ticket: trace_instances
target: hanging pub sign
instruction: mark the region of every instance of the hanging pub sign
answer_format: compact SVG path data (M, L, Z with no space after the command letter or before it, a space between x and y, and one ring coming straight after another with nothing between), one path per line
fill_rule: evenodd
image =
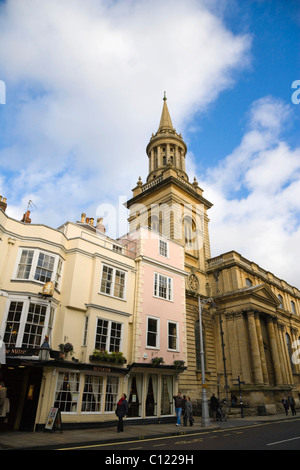
M61 413L59 408L53 408L55 407L51 408L45 426L45 430L51 431L60 430L61 433L62 431L62 426Z

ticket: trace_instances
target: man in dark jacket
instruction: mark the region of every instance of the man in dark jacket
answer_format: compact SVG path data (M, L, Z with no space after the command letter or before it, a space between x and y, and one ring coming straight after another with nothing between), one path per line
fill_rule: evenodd
M181 416L183 405L183 399L181 396L181 392L179 392L178 391L177 396L173 396L173 398L175 402L175 410L177 418L177 421L176 426L180 426L181 422Z
M215 394L213 394L210 399L210 406L213 418L213 421L216 421L216 417L217 411L219 405L219 401L218 400L215 396Z
M116 412L115 412L118 418L118 423L117 432L121 432L124 430L123 427L123 420L124 416L128 414L128 403L126 399L126 394L123 393L121 397L121 398L117 404Z

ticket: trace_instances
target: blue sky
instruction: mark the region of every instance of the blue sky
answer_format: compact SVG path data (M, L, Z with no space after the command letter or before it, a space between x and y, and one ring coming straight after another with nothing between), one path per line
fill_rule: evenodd
M112 1L90 0L1 0L0 5L0 80L6 84L6 104L0 104L0 194L8 199L7 215L20 220L31 199L32 222L58 227L67 220L76 221L84 211L91 217L101 217L107 208L114 207L119 211L120 201L129 198L139 176L145 181L148 170L145 149L151 135L158 127L165 90L173 124L188 145L187 167L190 180L196 177L206 196L214 205L209 214L212 257L233 249L299 288L300 204L300 176L299 105L292 103L292 82L299 80L300 6L296 0L164 0L132 0ZM123 235L124 223L119 228L110 220L107 227L111 235Z

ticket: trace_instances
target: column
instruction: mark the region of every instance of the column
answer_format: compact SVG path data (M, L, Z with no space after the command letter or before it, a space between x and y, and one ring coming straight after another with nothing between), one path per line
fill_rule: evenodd
M285 327L283 323L276 322L274 326L275 331L275 335L277 339L281 367L282 379L282 383L287 384L292 383L291 381L292 379L290 373L290 360L288 356L288 352L285 335Z
M242 369L240 359L238 338L236 329L235 314L233 313L226 313L226 324L227 328L226 329L228 332L225 343L226 347L228 345L230 361L231 370L232 374L232 378L235 379L241 374Z
M279 359L278 347L275 334L273 318L272 316L268 316L267 319L267 327L269 338L271 353L273 367L275 375L275 379L276 385L282 384L282 376Z
M255 384L263 384L263 376L261 364L261 360L258 340L256 328L255 317L255 312L249 312L247 318L251 352L252 363L253 375L253 380Z
M247 344L247 340L246 336L244 320L242 313L235 313L236 321L236 326L238 338L239 350L241 364L242 374L242 380L246 383L251 383L251 375L250 371Z
M263 376L263 379L265 384L269 384L269 379L267 366L266 361L264 346L263 341L262 332L261 330L260 315L256 313L255 318L256 328L260 353L261 364Z

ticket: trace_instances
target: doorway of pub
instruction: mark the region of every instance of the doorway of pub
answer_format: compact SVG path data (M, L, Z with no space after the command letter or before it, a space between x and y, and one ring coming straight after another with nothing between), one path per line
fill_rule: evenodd
M42 379L43 368L29 365L2 365L0 369L0 379L6 389L6 395L9 401L8 414L0 419L0 431L33 431L34 427Z

